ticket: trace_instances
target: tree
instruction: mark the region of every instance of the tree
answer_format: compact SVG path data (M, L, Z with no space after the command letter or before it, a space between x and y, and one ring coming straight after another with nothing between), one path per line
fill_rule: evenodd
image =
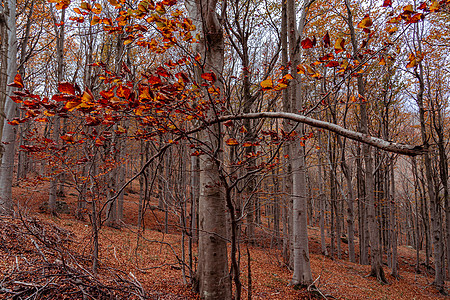
M9 123L12 119L16 117L18 112L18 105L11 98L6 97L4 105L5 118L0 122L4 123L2 130L2 144L5 145L2 159L0 177L0 209L2 214L11 214L13 210L12 186L14 163L15 149L16 133L17 127ZM10 96L15 86L23 89L23 83L20 76L17 76L17 60L16 19L16 4L15 0L9 0L2 7L0 13L2 16L2 23L6 28L7 47L3 49L8 49L6 63L7 79L11 84L6 88L5 95ZM6 37L3 41L6 42ZM3 103L0 100L0 105Z

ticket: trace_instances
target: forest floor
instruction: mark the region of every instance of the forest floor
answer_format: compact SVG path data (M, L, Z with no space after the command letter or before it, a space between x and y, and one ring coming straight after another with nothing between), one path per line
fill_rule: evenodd
M99 234L100 248L99 276L91 274L92 231L88 221L78 221L70 213L61 213L55 218L41 209L48 196L45 186L22 185L13 189L15 197L19 202L22 219L0 218L0 299L7 299L16 294L16 299L90 299L108 299L112 293L119 299L127 298L133 299L143 295L149 299L197 299L190 286L184 283L179 261L182 256L182 237L179 227L172 225L180 222L175 215L170 216L169 233L164 233L164 213L156 209L147 211L145 221L146 230L138 240L136 232L137 206L138 195L131 192L125 197L125 224L119 229L102 227ZM311 266L315 284L328 299L445 299L432 287L433 275L424 271L419 274L415 273L415 250L405 246L399 246L399 280L390 276L390 268L384 267L389 284L381 285L373 277L366 277L371 267L348 262L345 258L347 249L343 243L343 259L332 260L320 254L320 232L318 228L309 227L309 238ZM295 290L289 283L292 274L282 263L280 250L270 245L270 238L256 246L241 244L241 263L243 290L242 299L247 299L248 285L247 246L250 253L252 292L252 299L316 299L305 290ZM70 212L75 211L76 195L68 190L67 197L60 200L67 202Z

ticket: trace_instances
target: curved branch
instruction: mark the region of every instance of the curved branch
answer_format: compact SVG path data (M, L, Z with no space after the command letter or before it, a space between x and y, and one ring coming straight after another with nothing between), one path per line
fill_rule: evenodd
M270 118L277 118L286 119L309 125L313 127L325 129L350 139L367 144L386 151L411 156L416 156L424 153L427 151L421 146L410 145L388 141L365 134L344 128L338 125L297 114L282 112L259 112L257 113L251 113L234 115L230 115L219 117L214 123L218 121L222 122L230 120L247 119Z

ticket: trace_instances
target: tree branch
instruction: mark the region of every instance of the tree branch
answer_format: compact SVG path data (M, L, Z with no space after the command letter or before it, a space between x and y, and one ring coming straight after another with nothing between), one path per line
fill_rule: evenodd
M270 118L277 118L286 119L309 125L313 127L325 129L350 139L367 144L386 151L411 156L418 156L428 151L421 146L410 145L388 141L365 134L344 128L338 125L297 114L282 112L259 112L257 113L253 113L223 116L218 118L214 123L218 121L222 122L230 120L247 119Z

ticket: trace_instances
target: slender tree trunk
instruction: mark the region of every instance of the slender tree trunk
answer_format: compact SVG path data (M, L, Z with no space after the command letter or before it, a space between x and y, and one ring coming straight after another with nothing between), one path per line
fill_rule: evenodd
M382 265L382 255L380 245L379 225L376 218L375 199L375 185L373 171L373 161L370 147L366 144L362 144L362 151L365 167L366 198L368 207L367 212L371 253L371 275L376 277L379 281L384 283L387 282ZM353 16L350 7L349 0L344 0L346 1L348 24L350 31L351 41L354 55L357 55L358 49L355 31L353 21ZM368 126L367 105L366 101L360 101L360 131L364 134L368 134ZM364 85L362 77L357 77L357 84L358 94L364 98Z
M225 203L223 189L220 185L219 163L220 159L219 150L222 144L221 129L220 124L210 126L210 131L204 136L203 140L212 151L207 155L200 157L200 186L199 209L199 263L197 275L200 296L205 299L221 299L226 300L232 298L230 277L228 271L228 260L227 253ZM207 2L197 1L193 3L186 2L191 18L202 24L201 43L203 47L201 55L205 62L204 72L213 72L220 75L223 71L224 55L224 48L223 31L216 12L217 6L217 0ZM216 118L214 108L216 97L204 90L206 100L212 104L206 115L212 119ZM220 79L214 84L224 91Z
M391 215L392 229L391 245L392 249L392 273L391 273L393 277L397 278L399 277L398 268L398 264L397 241L398 232L397 227L397 207L395 201L395 186L394 165L394 161L391 161L390 168L389 166L391 181L391 192L390 196L391 200L391 206L390 211Z
M0 122L4 123L2 133L2 143L5 149L2 158L0 181L0 214L11 214L13 211L12 184L13 176L15 149L16 134L17 126L9 125L7 120L11 120L18 115L18 105L8 97L7 97L4 110L6 118L5 120ZM17 66L16 59L17 55L16 22L16 0L8 0L0 10L0 15L2 15L6 23L8 40L7 65L7 80L12 83L17 72ZM13 88L7 86L6 91L7 96L11 95Z
M423 69L422 62L419 62L419 70L415 73L419 83L419 89L416 100L419 108L419 118L421 129L421 136L423 145L426 150L423 156L425 168L425 174L430 202L430 212L432 231L432 242L434 250L435 278L434 284L435 284L438 290L443 291L444 285L444 269L441 258L443 253L443 245L444 243L442 239L441 229L441 208L438 193L434 184L430 153L428 150L430 149L426 127L425 110L423 100L424 88ZM419 51L421 51L419 34L416 29L417 37L418 37Z
M292 285L308 285L312 283L312 276L309 257L309 252L307 228L307 200L305 148L297 141L292 144L291 154L293 187L292 191L293 203L293 255L294 269L292 281ZM312 2L306 3L302 10L298 28L296 27L295 4L293 0L287 0L288 25L287 23L289 35L289 53L291 64L291 74L294 79L290 89L291 105L294 112L301 111L303 107L303 94L300 77L296 70L296 66L300 63L300 43L303 33L308 7ZM304 125L300 124L297 132L299 136L303 136L304 132Z

